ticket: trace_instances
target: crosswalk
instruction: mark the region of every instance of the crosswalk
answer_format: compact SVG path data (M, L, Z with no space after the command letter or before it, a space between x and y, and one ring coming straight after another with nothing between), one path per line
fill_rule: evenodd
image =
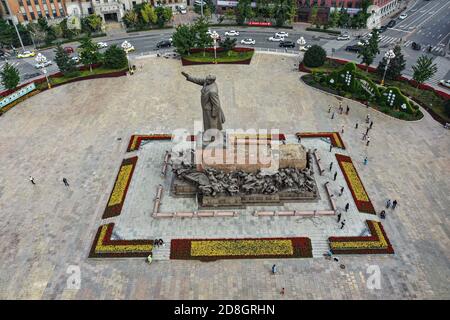
M15 62L9 62L9 64L17 68L19 64L19 62L17 61ZM6 63L8 61L4 61L0 62L0 69L2 69Z
M401 43L402 39L397 37L388 36L382 35L380 35L380 39L379 43L382 44L392 45ZM430 53L440 54L444 54L445 46L445 45L440 44L438 45L432 46ZM402 44L404 48L409 47L411 47L413 42L415 41L411 40L407 40ZM428 52L428 50L429 46L425 44L421 44L419 43L421 46L421 51L424 52Z

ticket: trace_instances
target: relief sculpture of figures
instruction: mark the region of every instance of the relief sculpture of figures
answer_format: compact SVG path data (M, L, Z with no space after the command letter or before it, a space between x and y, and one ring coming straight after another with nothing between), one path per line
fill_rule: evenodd
M216 129L220 131L222 130L222 125L225 121L225 117L220 104L218 91L218 87L215 81L216 77L213 75L209 75L204 78L199 78L193 77L183 71L182 73L186 78L186 80L202 86L201 93L201 104L203 112L203 128L205 133L209 129Z

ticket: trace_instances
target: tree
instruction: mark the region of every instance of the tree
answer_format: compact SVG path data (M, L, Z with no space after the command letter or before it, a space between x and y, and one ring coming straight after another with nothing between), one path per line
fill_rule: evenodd
M314 26L319 27L318 12L318 6L316 5L314 5L311 9L309 19L309 23L312 25L316 25Z
M421 55L418 59L415 65L412 67L413 71L413 78L418 84L417 86L431 78L437 71L437 67L436 64L433 64L433 60L432 58L425 55Z
M77 33L73 30L68 28L67 21L68 21L67 18L64 18L60 23L59 25L61 29L61 33L63 38L67 39L71 39L75 37Z
M339 11L336 9L330 13L328 24L329 23L330 28L338 27L339 25L340 15L340 11Z
M98 45L94 43L93 42L91 38L88 37L81 40L81 45L79 46L81 62L85 65L89 65L90 69L91 73L92 71L92 65L100 62L101 60L101 55L98 50Z
M290 0L276 0L274 6L274 15L276 23L276 26L280 27L283 26L286 21L291 19L292 9L294 5L294 1Z
M347 27L350 21L350 17L349 13L348 13L346 8L343 7L343 4L342 6L339 13L339 21L338 23L339 27Z
M251 19L254 15L251 5L251 0L240 0L237 5L236 8L236 20L237 24L242 25L245 23L246 19Z
M303 60L304 65L308 67L317 67L321 66L325 63L326 57L326 51L321 47L317 45L314 45L305 52Z
M63 47L59 44L55 50L55 61L60 71L66 76L72 76L76 74L77 72L76 63L70 57L68 53L64 51Z
M88 33L89 36L91 33L100 31L103 21L101 16L94 14L92 14L88 16L81 19L81 21L82 31Z
M6 46L11 46L13 42L14 35L13 31L15 31L12 29L13 27L9 25L6 21L0 18L0 44Z
M208 29L208 22L206 18L202 17L200 17L195 23L193 27L195 29L193 29L195 33L195 46L199 48L203 48L203 54L205 57L206 48L211 46L213 42L213 41L209 34L207 33Z
M358 58L362 58L362 62L366 65L368 71L368 68L373 61L376 56L376 55L380 53L378 45L379 43L379 34L377 29L373 29L370 35L371 35L368 41L366 41L361 45L360 46L361 49L358 54Z
M235 19L235 13L233 9L231 8L227 8L224 14L225 20L231 20Z
M155 12L157 16L157 21L156 21L159 27L161 28L168 22L172 19L172 11L171 7L166 7L158 6L157 8L156 6Z
M195 30L194 26L184 25L178 25L175 32L172 37L172 42L175 47L177 52L181 54L190 54L190 49L194 48L196 43L196 37Z
M150 4L146 3L144 3L140 11L143 21L147 24L154 24L157 22L158 18L157 14L156 14L155 10Z
M20 77L18 69L17 69L13 66L7 62L6 62L3 68L0 72L1 84L6 88L10 90L15 89L19 83L20 81Z
M112 46L108 48L105 52L104 57L104 65L109 68L114 69L121 69L126 67L128 63L127 59L126 54L123 50L116 45L112 45Z
M231 39L231 38L227 36L224 41L221 42L220 45L229 56L230 51L236 46L237 39L235 38Z
M124 14L123 20L127 28L134 27L138 24L139 20L139 18L135 10L133 9L129 10Z
M395 58L391 59L388 65L388 67L386 71L386 78L394 80L395 79L400 76L405 67L406 62L401 51L401 47L398 45L396 45L393 50L394 54L395 54ZM378 67L377 68L377 73L381 76L383 76L386 68L387 60L384 56L383 58L379 63Z

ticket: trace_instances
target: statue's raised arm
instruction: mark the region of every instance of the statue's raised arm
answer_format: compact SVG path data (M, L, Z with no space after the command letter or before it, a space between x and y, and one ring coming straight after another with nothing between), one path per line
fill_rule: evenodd
M184 77L185 75L186 80L202 86L205 84L206 79L204 78L199 78L193 77L188 74L185 72L181 72Z

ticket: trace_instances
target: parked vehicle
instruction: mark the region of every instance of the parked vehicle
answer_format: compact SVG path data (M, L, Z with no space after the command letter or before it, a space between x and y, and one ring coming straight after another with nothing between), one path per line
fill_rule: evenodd
M347 34L343 34L345 35L341 35L337 37L337 40L343 41L346 40L350 40L350 36Z
M78 64L80 62L80 58L78 56L74 56L70 58L74 61L74 62Z
M225 32L225 36L239 36L239 32L234 30L230 30L230 31Z
M413 50L421 50L421 45L415 42L414 43L413 41L411 46Z
M74 52L74 49L71 47L64 47L63 49L66 53L70 54Z
M354 52L358 53L361 49L360 46L356 45L349 45L351 46L347 46L345 49L345 50L350 52Z
M269 37L268 40L269 41L277 42L284 41L284 38L282 37Z
M385 31L389 28L385 25L383 26L381 26L379 30L380 33L386 32Z
M182 5L181 5L177 6L177 8L178 12L182 14L186 14L187 12L186 6Z
M37 54L33 51L25 51L23 52L18 54L17 57L18 58L24 58L33 57Z
M172 44L170 40L161 40L163 41L159 41L156 46L158 48L171 47Z
M401 20L402 20L406 19L408 15L405 13L404 13L400 15L399 18Z
M450 88L450 80L441 80L440 79L439 84L447 88Z
M251 45L255 45L256 41L254 39L248 38L246 39L241 40L241 44Z
M124 49L125 52L128 53L132 51L135 51L135 49L133 45L131 45L131 47L127 49Z
M47 61L43 63L39 63L35 64L35 68L38 69L40 69L46 67L50 65L52 65L52 61Z
M276 35L274 36L279 37L284 37L282 38L287 37L290 35L286 32L282 31L281 31L274 34Z
M279 47L289 47L293 48L295 47L295 43L291 41L282 41L279 43Z
M387 27L391 28L395 26L396 25L396 21L394 20L390 20L388 24L387 23Z
M97 44L98 48L105 48L109 45L105 42L98 42Z
M300 46L300 51L304 51L305 52L312 47L310 46L312 45L307 45L303 46Z

